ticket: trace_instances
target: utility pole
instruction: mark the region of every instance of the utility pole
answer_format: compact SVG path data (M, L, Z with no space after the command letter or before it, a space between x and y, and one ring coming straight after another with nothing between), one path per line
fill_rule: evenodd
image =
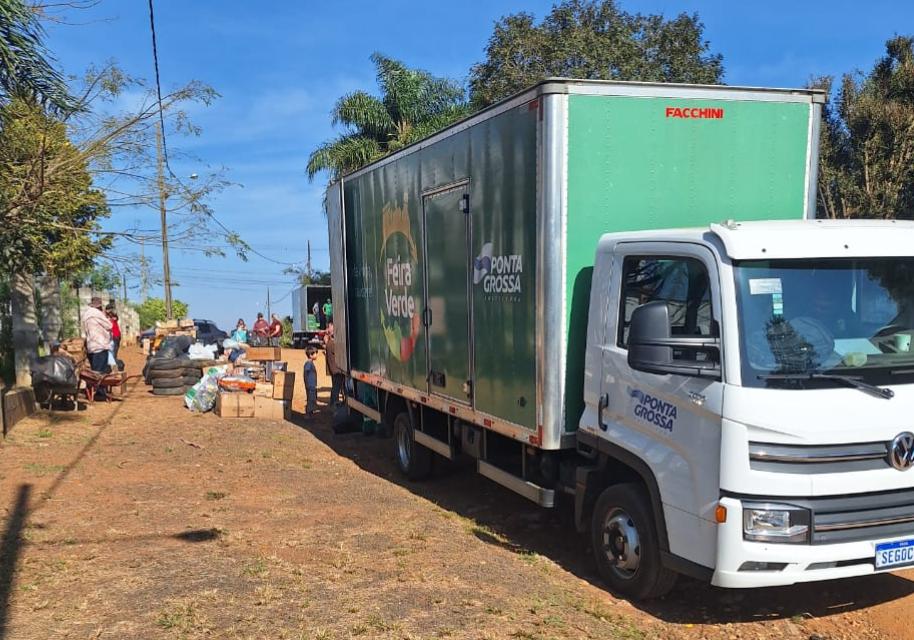
M272 317L271 310L270 292L270 288L268 286L267 291L267 317L270 318Z
M127 290L126 275L127 274L123 273L121 275L122 279L123 295L123 302L125 307L126 307L127 301Z
M157 154L158 182L161 227L163 258L163 283L166 319L170 320L174 318L173 313L168 243L167 228L167 218L166 201L168 196L166 188L164 170L163 132L160 125L156 130Z
M312 280L313 276L312 268L310 240L307 240L307 271L308 283L310 284Z

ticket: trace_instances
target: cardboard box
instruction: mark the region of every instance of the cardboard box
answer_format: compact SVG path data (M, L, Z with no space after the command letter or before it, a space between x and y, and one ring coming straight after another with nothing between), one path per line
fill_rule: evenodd
M218 394L214 410L215 414L221 417L236 417L241 418L254 417L254 403L255 399L253 394L242 392L227 392L223 391Z
M281 359L281 347L252 347L247 348L245 351L245 359L251 361L275 361Z
M275 371L273 374L273 398L279 400L291 401L293 398L295 379L295 372Z
M258 397L254 397L255 407L255 417L262 419L279 420L289 420L291 417L291 402L286 400L278 400L270 398Z
M191 328L195 326L194 323L193 319L183 319L179 321L179 327L182 328Z
M254 392L254 396L260 398L272 398L274 389L272 384L266 383L261 383L257 382Z
M238 417L243 418L254 417L255 413L255 398L253 394L241 392L236 394L238 397Z

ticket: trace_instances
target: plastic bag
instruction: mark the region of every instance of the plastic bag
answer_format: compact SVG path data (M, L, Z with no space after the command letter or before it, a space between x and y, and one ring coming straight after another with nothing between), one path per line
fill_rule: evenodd
M201 343L193 343L189 348L188 354L191 359L216 359L217 346L214 344L205 345Z
M217 396L219 392L218 379L218 375L207 375L185 392L184 398L185 406L192 411L197 412L204 413L213 409L215 405Z
M241 348L240 342L230 338L228 338L223 341L223 348L227 350L237 349Z
M70 357L62 355L54 355L36 358L30 365L33 386L43 384L57 386L77 386L78 380L75 364Z
M193 341L189 336L169 336L164 338L156 353L156 357L167 358L175 358L187 353Z

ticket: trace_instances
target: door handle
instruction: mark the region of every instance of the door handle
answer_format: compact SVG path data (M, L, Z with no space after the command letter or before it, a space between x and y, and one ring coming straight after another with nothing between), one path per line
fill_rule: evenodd
M606 431L608 427L604 421L603 414L605 409L608 408L609 402L609 393L605 393L600 396L598 404L598 425L602 431Z

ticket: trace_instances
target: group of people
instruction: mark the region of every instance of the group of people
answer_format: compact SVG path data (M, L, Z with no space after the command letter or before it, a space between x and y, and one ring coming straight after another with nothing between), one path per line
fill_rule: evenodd
M276 313L271 314L271 319L268 323L262 313L258 313L257 318L252 328L250 337L252 346L280 346L280 341L283 331L283 325ZM238 321L243 325L243 320Z
M85 338L89 364L92 370L99 373L110 373L113 367L118 367L117 357L121 340L121 334L118 315L114 306L110 303L104 310L102 300L98 297L92 297L87 308L82 312L82 332Z
M319 301L315 301L312 307L312 312L321 330L326 330L332 322L333 311L331 300L328 298L322 306Z

